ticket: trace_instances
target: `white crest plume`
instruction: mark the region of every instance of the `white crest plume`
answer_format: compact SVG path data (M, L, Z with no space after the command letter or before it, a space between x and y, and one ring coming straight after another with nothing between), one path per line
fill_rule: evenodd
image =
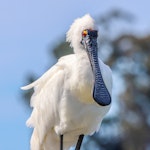
M88 29L96 29L95 21L93 19L89 14L86 14L86 15L80 18L77 18L70 27L70 28L66 35L66 41L69 42L70 42L70 46L74 48L74 52L77 53L81 52L82 47L83 48L81 44L80 44L82 36L81 35L83 30Z

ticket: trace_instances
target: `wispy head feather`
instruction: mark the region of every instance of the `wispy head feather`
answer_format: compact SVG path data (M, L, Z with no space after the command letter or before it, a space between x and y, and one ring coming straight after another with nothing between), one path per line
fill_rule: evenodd
M66 41L69 42L70 42L70 46L74 48L74 52L77 53L81 49L83 48L80 42L81 42L82 38L82 31L86 29L94 29L96 28L95 23L95 22L92 17L88 14L86 14L86 15L80 18L77 18L70 27L70 28L66 35Z

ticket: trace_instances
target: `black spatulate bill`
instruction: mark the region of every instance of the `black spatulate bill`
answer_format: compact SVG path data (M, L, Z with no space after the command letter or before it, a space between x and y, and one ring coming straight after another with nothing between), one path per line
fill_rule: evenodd
M84 30L82 36L82 40L81 42L82 44L85 48L87 52L90 62L94 77L93 95L93 99L100 105L105 106L109 105L111 102L111 98L110 94L107 89L102 77L101 70L98 59L98 53L97 40L98 34L97 30Z

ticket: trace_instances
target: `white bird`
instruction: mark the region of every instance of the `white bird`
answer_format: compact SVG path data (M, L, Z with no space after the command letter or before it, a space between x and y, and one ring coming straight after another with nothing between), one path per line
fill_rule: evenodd
M66 40L70 43L74 50L74 54L68 55L60 58L58 62L38 79L34 82L29 85L21 88L24 90L34 88L34 93L31 98L31 107L33 107L32 113L30 117L27 121L27 125L34 128L30 142L31 146L31 150L60 150L60 142L62 147L67 150L72 146L76 144L79 137L80 141L79 148L81 144L83 137L82 135L91 135L95 132L99 130L102 121L105 115L109 111L111 104L112 76L110 68L106 65L98 58L97 49L97 28L94 21L89 14L88 14L80 18L76 19L70 28L66 35L67 36Z

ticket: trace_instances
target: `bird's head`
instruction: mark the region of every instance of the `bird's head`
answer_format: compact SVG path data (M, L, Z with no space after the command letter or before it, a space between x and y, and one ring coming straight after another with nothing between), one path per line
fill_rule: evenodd
M86 15L82 17L77 19L74 21L66 35L67 36L66 41L69 42L70 42L70 46L74 48L74 52L76 53L80 53L82 48L83 49L85 50L85 48L81 42L83 37L84 32L86 35L86 30L96 30L97 28L95 24L95 22L92 17L88 14L86 14Z

